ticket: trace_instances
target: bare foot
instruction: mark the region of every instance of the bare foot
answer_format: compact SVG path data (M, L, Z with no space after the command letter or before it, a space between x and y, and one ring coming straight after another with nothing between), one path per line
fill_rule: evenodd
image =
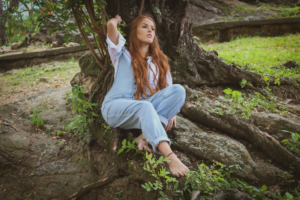
M188 167L185 166L179 159L175 154L171 154L169 157L169 158L171 161L172 162L168 162L169 167L171 172L173 175L174 176L178 177L182 176L186 176L188 171L189 171Z
M136 140L136 142L138 145L138 149L141 151L146 150L144 151L148 151L150 153L152 150L149 148L148 143L144 137L142 133Z

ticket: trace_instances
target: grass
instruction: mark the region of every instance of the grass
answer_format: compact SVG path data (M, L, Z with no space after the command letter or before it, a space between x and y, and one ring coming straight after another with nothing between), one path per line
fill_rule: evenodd
M296 6L297 7L292 7L292 8L284 6L280 6L279 9L280 7L280 11L277 11L278 15L278 18L293 17L300 17L300 7Z
M292 34L279 37L243 37L233 40L229 42L222 43L218 43L208 46L200 44L201 47L208 51L216 50L219 54L219 57L222 57L226 62L231 63L235 63L240 66L244 69L259 73L263 75L271 76L275 77L300 78L300 69L286 70L279 70L270 67L277 66L286 62L290 60L300 63L300 34L290 35Z
M256 6L251 5L247 5L241 4L242 5L233 4L229 6L220 6L222 5L216 6L223 12L223 16L218 18L220 19L217 21L237 21L248 16L254 15L255 16L260 16L262 11L264 11L268 13L272 13L275 15L271 16L266 16L267 19L280 18L296 17L300 17L300 7L290 3L283 4L279 5L269 4L258 2Z
M15 74L4 76L0 76L0 82L3 83L1 87L0 96L2 99L6 96L19 91L21 92L30 91L30 92L39 90L45 88L54 87L54 84L60 83L62 86L70 84L68 80L73 78L74 76L80 69L78 65L78 61L73 58L65 61L53 62L46 63L47 65L46 67L34 68L36 66L23 68L18 70ZM49 83L44 83L39 84L39 79L42 77L49 77ZM59 81L54 81L53 82L54 78L62 78L65 80ZM55 64L55 66L50 66L51 64ZM51 70L55 68L54 72ZM69 71L72 70L72 72Z

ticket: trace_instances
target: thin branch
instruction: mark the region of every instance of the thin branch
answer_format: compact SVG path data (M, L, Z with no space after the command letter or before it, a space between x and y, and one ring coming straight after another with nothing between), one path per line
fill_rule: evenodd
M139 12L139 17L142 13L142 12L144 4L144 0L142 0Z
M96 53L95 53L94 49L91 45L87 37L85 32L82 29L82 25L75 12L75 8L73 6L72 9L75 19L76 23L81 34L83 38L94 57L97 62L102 69L103 67L103 65L100 59Z
M103 49L104 49L107 56L108 52L108 51L103 42L103 40L102 40L100 35L98 35L98 38L102 48Z
M85 21L86 24L92 31L96 32L97 30L93 27L92 27L90 23L86 18L86 17L83 16L77 6L75 7L77 12L81 18Z
M96 39L94 33L92 34L95 42L98 50L101 55L102 58L104 58L104 54L102 50L99 49L102 49L98 46L100 45L98 44Z
M95 29L97 29L97 31L94 31L101 35L102 34L103 34L101 27L97 24L95 17L95 15L92 4L93 4L93 1L91 0L86 0L85 3L87 10L91 19L91 21Z
M119 177L119 174L117 174L109 178L107 178L101 179L95 183L89 184L81 188L79 191L72 195L68 197L68 200L74 199L79 199L86 194L92 190L96 188L103 187L111 183Z
M106 26L105 24L106 20L105 17L105 13L103 11L105 9L102 9L102 17L101 16L102 22L103 32L106 37L107 33Z

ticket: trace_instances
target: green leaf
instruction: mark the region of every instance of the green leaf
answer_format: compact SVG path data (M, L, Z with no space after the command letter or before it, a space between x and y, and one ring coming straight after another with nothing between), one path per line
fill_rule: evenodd
M283 143L290 141L287 139L285 139L280 142Z
M293 195L289 194L291 193L286 192L285 195L285 197L289 200L294 198Z
M266 191L267 190L267 186L265 185L264 185L261 187L262 191Z
M294 143L296 143L298 140L298 138L296 134L295 133L291 133L291 137Z
M99 117L99 115L93 112L92 111L92 116L97 117Z
M118 155L124 151L124 148L122 148L118 151L117 155Z
M229 95L233 92L232 91L230 88L226 88L228 89L223 90L223 92Z

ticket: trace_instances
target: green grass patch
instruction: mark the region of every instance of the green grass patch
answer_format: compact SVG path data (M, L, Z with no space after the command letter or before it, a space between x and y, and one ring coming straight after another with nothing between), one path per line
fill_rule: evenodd
M271 67L280 65L290 60L300 63L300 34L293 35L287 35L279 37L243 37L233 40L229 42L222 43L218 43L208 46L201 44L200 45L202 48L208 51L216 50L219 54L219 57L223 57L226 62L231 63L235 63L240 66L244 69L248 70L264 75L271 76L279 78L281 77L292 78L300 78L300 69L297 68L290 70L275 69Z
M296 6L297 7L290 7L280 6L280 11L277 11L278 17L278 18L293 17L300 17L300 7Z

